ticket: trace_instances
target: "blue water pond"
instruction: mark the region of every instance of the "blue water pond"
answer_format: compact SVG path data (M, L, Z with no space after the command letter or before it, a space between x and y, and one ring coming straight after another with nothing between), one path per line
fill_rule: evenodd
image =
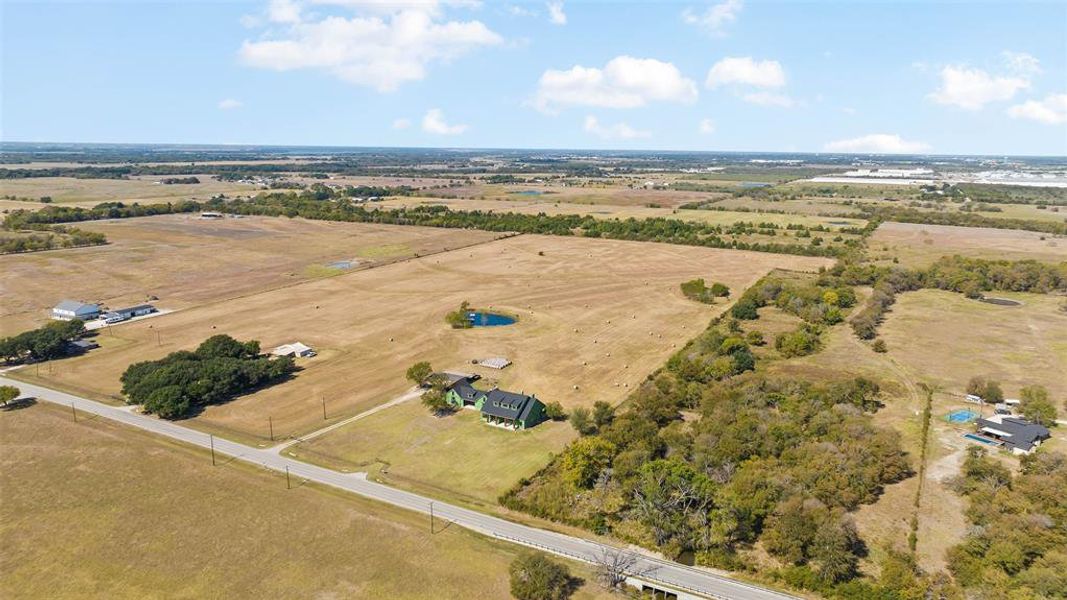
M481 327L504 326L514 324L516 319L508 316L489 312L478 311L468 313L468 317L473 327Z

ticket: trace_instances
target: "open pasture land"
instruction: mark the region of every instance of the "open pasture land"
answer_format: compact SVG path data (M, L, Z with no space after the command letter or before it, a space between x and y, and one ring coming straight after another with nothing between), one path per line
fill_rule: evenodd
M591 405L596 399L615 403L726 307L725 303L709 306L683 298L678 284L696 277L723 282L738 293L774 267L813 270L832 263L828 259L721 250L663 244L544 236L519 236L454 251L239 297L113 328L113 336L122 343L58 363L47 380L95 397L118 394L120 375L129 364L181 349L191 349L212 334L227 333L241 339L258 339L264 348L298 340L316 349L320 356L297 362L305 368L293 380L219 406L209 407L191 424L255 442L266 442L270 416L277 436L299 434L323 427L322 401L325 397L330 419L351 415L392 399L409 388L403 373L412 363L428 359L438 369L471 370L471 359L505 355L516 364L502 371L483 370L483 375L498 377L501 388L535 393L546 402L559 401L569 407ZM452 330L443 317L467 299L474 305L518 316L516 325ZM478 232L442 229L459 245Z
M635 219L663 218L697 222L715 225L731 225L738 222L773 223L783 227L790 224L798 224L812 227L822 225L833 229L843 227L863 227L867 221L837 217L824 217L800 214L759 213L744 211L725 211L600 204L594 205L557 201L552 197L536 196L491 200L482 200L405 197L394 197L372 205L387 208L409 207L423 205L443 205L457 211L510 212L523 214L570 215L590 216L600 219Z
M508 598L508 565L520 548L452 526L431 535L427 517L316 486L303 484L287 491L284 477L235 461L212 467L207 453L104 420L71 419L69 411L43 402L25 409L0 411L0 537L5 548L0 561L0 595L9 600L59 598L413 598ZM573 573L588 582L573 596L578 599L605 597L585 566L570 564Z
M1067 237L1021 230L1016 230L886 222L881 224L869 240L868 246L871 256L876 260L890 260L896 256L902 266L911 267L927 266L943 256L959 255L972 258L1017 260L1030 259L1054 262L1067 261Z
M6 336L44 323L53 304L65 298L104 303L113 306L143 302L150 294L159 297L159 307L175 310L347 271L328 266L339 261L349 261L353 270L494 239L501 234L478 231L457 232L436 228L331 222L263 217L211 220L184 214L82 223L78 227L106 234L110 242L107 246L0 256L0 288L5 299L0 308L0 331Z
M90 207L103 202L114 202L149 204L191 199L206 200L218 194L241 195L256 192L258 185L216 181L211 175L198 174L188 175L170 175L132 176L127 179L90 179L63 177L54 177L11 179L0 179L0 196L7 195L35 198L50 196L55 204L61 204ZM200 184L165 184L159 183L163 178L197 176ZM26 203L28 208L45 206L44 204Z

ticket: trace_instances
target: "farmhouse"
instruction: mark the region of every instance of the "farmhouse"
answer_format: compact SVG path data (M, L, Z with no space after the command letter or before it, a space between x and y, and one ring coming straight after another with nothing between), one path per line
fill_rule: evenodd
M71 300L63 300L52 309L52 318L58 320L71 320L76 319L87 320L97 317L101 312L100 306L96 304L92 304Z
M494 425L520 430L534 426L547 419L544 404L534 396L504 391L496 388L486 392L474 388L470 379L461 379L450 385L446 392L446 400L459 408L473 408L481 412L483 422Z
M271 351L271 355L278 356L307 357L312 357L316 355L316 352L310 347L305 345L300 342L294 342L289 344L285 344L277 347Z
M1050 431L1044 426L1020 418L1001 415L994 415L987 419L981 418L976 420L976 432L983 437L1000 442L1004 448L1010 450L1015 454L1029 454L1044 441L1051 437Z

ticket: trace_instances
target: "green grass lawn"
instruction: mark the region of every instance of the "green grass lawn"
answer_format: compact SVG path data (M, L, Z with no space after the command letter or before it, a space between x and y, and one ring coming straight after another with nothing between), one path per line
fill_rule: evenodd
M372 471L384 481L440 497L457 499L476 505L495 506L497 497L524 477L531 476L548 462L552 453L560 451L576 435L568 423L546 422L525 431L510 431L482 424L478 412L467 409L441 419L432 415L416 400L391 408L291 449L297 458L351 471Z

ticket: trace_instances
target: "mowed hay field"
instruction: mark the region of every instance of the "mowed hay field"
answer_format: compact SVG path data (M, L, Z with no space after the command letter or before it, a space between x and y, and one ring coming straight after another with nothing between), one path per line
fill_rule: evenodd
M7 335L45 323L52 305L65 298L104 303L113 307L144 302L149 295L157 296L159 308L175 310L343 272L327 266L335 261L351 261L357 269L495 239L501 234L471 230L458 237L455 232L443 229L258 217L203 220L197 215L167 215L77 224L82 228L107 234L110 243L104 246L0 256L0 291L5 299L0 307L0 332Z
M321 401L325 398L330 419L357 413L393 398L410 388L403 374L412 363L428 359L437 369L468 370L472 359L504 355L516 363L504 371L491 371L504 389L534 393L547 402L558 401L568 407L587 406L600 399L616 404L679 346L702 330L727 304L705 305L683 298L678 284L697 276L725 283L738 293L774 267L812 270L831 263L827 259L711 249L663 244L523 235L459 250L218 302L112 328L101 336L109 345L87 355L58 362L51 373L40 372L48 384L96 397L118 394L120 376L129 364L193 347L214 334L227 333L241 339L258 339L264 349L298 340L318 350L319 356L297 362L305 369L292 380L207 410L192 423L249 441L266 442L269 416L277 436L298 435L324 426ZM518 322L511 326L452 330L444 321L445 315L467 300L478 308L490 308L518 316ZM474 232L449 230L455 245L465 243ZM36 372L24 367L15 376L32 377Z
M896 256L902 266L911 267L927 266L943 256L959 255L972 258L1018 260L1030 259L1055 262L1067 260L1067 237L1019 230L980 228L886 222L880 225L868 242L869 252L874 260L890 260Z
M71 420L69 410L42 403L24 409L0 411L0 506L0 596L6 599L121 598L509 598L507 568L519 548L452 526L431 535L427 517L308 484L287 491L284 477L236 461L213 467L204 452L104 420ZM605 596L583 565L571 564L572 573L587 581L573 597L586 600Z
M87 206L92 206L101 202L118 201L129 203L138 202L144 204L190 199L206 200L218 194L236 195L254 193L259 186L246 183L216 181L211 174L169 176L131 176L127 179L98 179L63 177L49 177L0 180L0 196L11 195L36 199L42 196L51 196L53 203ZM201 181L197 184L163 184L158 182L164 178L195 176ZM46 206L42 204L27 203L27 208Z
M339 470L370 472L374 478L390 484L492 510L497 510L497 498L524 477L531 477L550 460L552 453L557 452L578 435L567 422L545 422L525 431L512 431L483 424L477 411L463 410L446 417L436 417L416 400L387 409L287 450L286 455Z

